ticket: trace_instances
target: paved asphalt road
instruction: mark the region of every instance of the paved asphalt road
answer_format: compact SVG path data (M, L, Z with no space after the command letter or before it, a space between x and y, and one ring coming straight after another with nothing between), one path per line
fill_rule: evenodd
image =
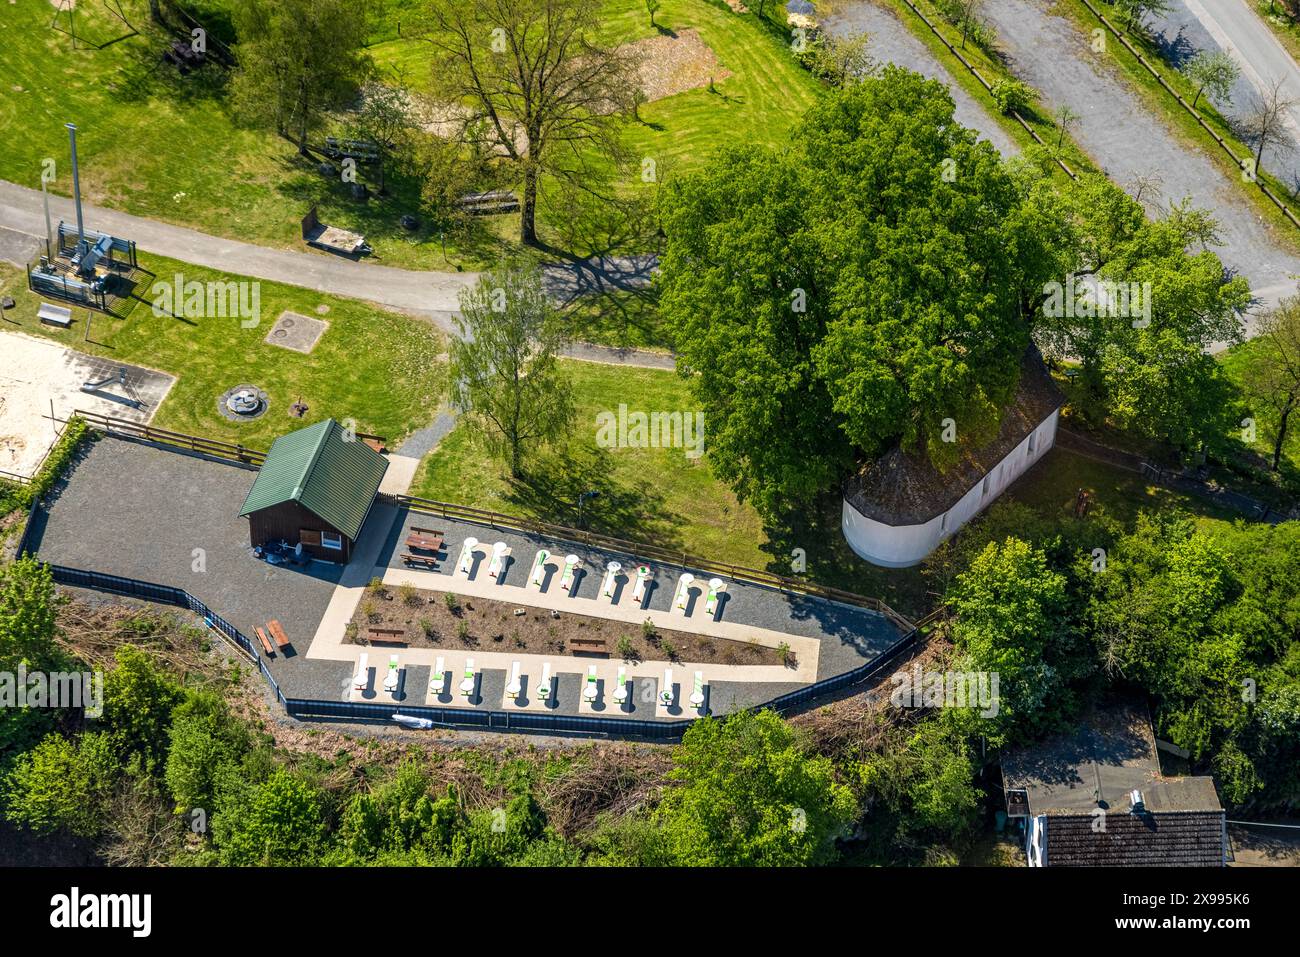
M1294 188L1300 184L1300 68L1269 28L1245 0L1170 0L1170 12L1164 16L1150 18L1149 27L1162 46L1169 60L1180 67L1201 51L1223 51L1228 53L1241 67L1241 76L1232 89L1230 102L1214 102L1219 111L1234 122L1243 122L1276 80L1281 80L1283 93L1297 103L1289 112L1289 127L1296 149L1266 152L1262 166Z
M408 270L305 251L276 249L208 235L202 232L84 203L84 217L91 228L134 240L141 250L216 269L371 302L427 318L454 335L460 290L475 284L479 274ZM576 295L608 293L647 286L657 261L652 256L566 260L546 267L546 285L561 303ZM45 226L41 192L0 180L0 258L24 263L38 244L30 238L44 236ZM656 368L674 368L671 355L575 342L567 351L572 357L614 364ZM75 210L71 199L50 195L51 220L75 221Z

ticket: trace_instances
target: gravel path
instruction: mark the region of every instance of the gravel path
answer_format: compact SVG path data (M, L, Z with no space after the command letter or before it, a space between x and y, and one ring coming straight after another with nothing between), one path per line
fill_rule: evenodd
M823 22L823 26L830 34L842 37L868 33L868 51L876 60L895 63L947 84L956 105L955 116L960 123L976 130L1006 157L1018 153L1017 147L985 106L977 101L955 82L947 67L898 18L893 11L879 6L869 0L848 0Z
M1170 0L1170 11L1163 16L1149 18L1149 28L1168 61L1181 68L1200 51L1224 51L1236 61L1243 72L1231 89L1231 101L1216 101L1215 105L1224 116L1235 122L1243 122L1276 80L1283 81L1284 94L1300 103L1300 68L1264 22L1244 0ZM1300 148L1287 151L1269 150L1264 156L1263 167L1294 188L1300 184ZM1295 144L1300 147L1300 104L1290 110L1289 130Z
M1297 289L1292 275L1300 274L1300 260L1278 241L1241 192L1242 188L1217 167L1201 148L1185 146L1160 118L1152 114L1126 82L1116 76L1106 57L1093 54L1084 38L1069 20L1046 12L1042 0L986 0L985 12L1014 71L1042 93L1043 107L1054 108L1066 103L1081 116L1072 133L1078 142L1118 184L1127 185L1136 175L1156 173L1162 178L1165 201L1190 197L1195 205L1208 209L1218 218L1221 244L1215 248L1227 266L1248 277L1260 305L1268 305Z

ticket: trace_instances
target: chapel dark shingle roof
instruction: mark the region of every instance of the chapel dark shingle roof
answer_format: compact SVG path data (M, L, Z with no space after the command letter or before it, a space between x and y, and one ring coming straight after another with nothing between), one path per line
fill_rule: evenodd
M888 525L899 526L923 524L951 508L992 470L1039 425L1064 404L1064 397L1053 381L1036 347L1031 344L1025 355L1018 387L1004 412L998 436L991 442L979 448L967 450L959 462L944 472L938 471L923 453L906 452L896 447L865 467L845 485L845 499L864 516Z

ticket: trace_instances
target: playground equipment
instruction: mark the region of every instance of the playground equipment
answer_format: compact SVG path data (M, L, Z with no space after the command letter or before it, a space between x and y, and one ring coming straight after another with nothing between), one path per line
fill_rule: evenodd
M97 232L83 227L81 233L87 246L100 251L91 266L106 263L112 265L128 265L132 268L138 268L136 245L133 241ZM76 267L81 240L76 228L60 220L57 231L58 252L62 255L70 255ZM120 258L113 256L118 253Z
M107 311L106 276L99 276L89 282L68 275L59 271L47 257L42 257L36 268L27 267L28 287L33 292L73 302L103 311Z
M48 28L72 37L73 49L78 49L78 43L94 49L103 49L112 44L138 35L138 32L126 17L119 0L101 0L103 7L111 16L122 23L130 32L105 40L96 40L83 31L79 35L77 24L77 0L53 0L54 14ZM59 22L62 14L66 14L66 27Z
M131 390L127 382L127 371L125 367L118 367L117 373L100 380L88 381L80 385L80 391L90 393L102 391L103 387L116 383L126 395L120 400L138 409L142 407L142 403L131 394Z

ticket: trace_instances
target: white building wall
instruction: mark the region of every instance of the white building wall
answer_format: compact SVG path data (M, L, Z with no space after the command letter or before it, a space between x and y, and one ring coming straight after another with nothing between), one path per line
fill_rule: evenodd
M919 563L939 545L990 504L1026 470L1046 453L1054 444L1059 416L1059 409L1041 423L995 467L946 512L922 524L907 526L891 526L866 517L845 498L842 505L842 530L847 542L856 554L874 564L886 567L908 567Z

